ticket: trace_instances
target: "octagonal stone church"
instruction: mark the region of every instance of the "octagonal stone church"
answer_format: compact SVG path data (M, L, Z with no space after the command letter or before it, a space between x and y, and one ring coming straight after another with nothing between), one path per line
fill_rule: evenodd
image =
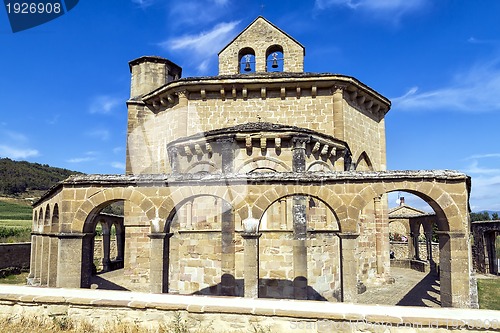
M263 17L258 17L219 52L219 76L182 78L182 68L162 57L146 56L130 61L131 95L128 101L126 175L97 175L73 176L56 185L34 204L31 267L28 280L32 285L73 288L106 288L165 293L323 300L337 302L356 302L357 295L365 289L391 282L387 193L394 191L410 192L425 200L435 211L439 238L440 297L443 306L471 307L471 275L468 206L470 179L464 174L452 171L386 171L385 117L391 105L388 99L353 77L337 74L304 72L305 47ZM105 208L119 204L124 213L110 214Z

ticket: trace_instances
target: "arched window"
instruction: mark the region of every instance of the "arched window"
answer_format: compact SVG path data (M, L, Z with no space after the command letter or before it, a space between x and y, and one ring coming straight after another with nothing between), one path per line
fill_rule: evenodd
M255 51L251 48L247 47L242 49L239 52L238 58L239 62L239 73L248 73L255 72Z
M283 72L284 70L284 57L283 48L279 45L272 45L267 49L266 54L266 71L269 72Z

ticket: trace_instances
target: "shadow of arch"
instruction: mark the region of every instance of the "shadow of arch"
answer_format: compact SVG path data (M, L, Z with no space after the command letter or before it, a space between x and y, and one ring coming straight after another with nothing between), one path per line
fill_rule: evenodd
M99 223L102 225L102 231L100 235L102 238L101 243L102 263L105 271L113 271L124 267L125 247L125 221L124 216L121 216L103 213L103 209L115 203L121 202L128 206L125 212L125 216L128 212L133 211L134 225L145 220L148 222L142 222L149 228L149 219L146 216L145 212L141 211L141 208L133 202L121 199L110 199L96 205L88 214L82 229L84 235L82 241L81 276L81 288L90 288L93 276L97 274L97 268L94 262L96 237L97 236L96 229ZM113 261L110 256L110 244L106 243L110 241L113 224L119 226L114 229L117 231L116 238L118 252L116 257ZM102 288L107 284L100 284L99 287Z
M419 182L412 183L408 182L401 183L395 182L394 183L378 184L366 187L352 200L350 204L358 214L357 218L360 217L359 213L376 198L390 192L399 191L407 192L416 196L425 201L433 210L436 216L436 222L439 238L439 265L441 290L440 288L441 302L442 306L449 306L453 303L452 284L452 270L450 264L452 260L450 234L457 233L459 238L463 232L464 237L467 230L463 230L463 220L468 221L467 217L463 216L453 198L436 183L431 186L425 187ZM387 249L382 249L382 262L387 261L389 256Z

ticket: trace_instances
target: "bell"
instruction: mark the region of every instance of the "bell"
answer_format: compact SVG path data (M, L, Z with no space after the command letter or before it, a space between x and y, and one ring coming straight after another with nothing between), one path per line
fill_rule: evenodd
M244 69L246 72L251 71L250 61L249 62L247 59L246 64Z
M278 68L278 63L277 59L273 59L272 64L272 68Z

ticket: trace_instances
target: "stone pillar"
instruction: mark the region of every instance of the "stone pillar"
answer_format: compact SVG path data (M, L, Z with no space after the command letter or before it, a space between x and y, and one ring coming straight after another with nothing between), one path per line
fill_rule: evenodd
M49 258L48 277L48 281L47 285L50 287L56 287L57 279L58 254L58 238L52 235L49 240Z
M76 233L62 234L58 234L58 260L56 285L60 288L81 288L82 272L82 241L85 234Z
M381 201L381 197L375 197L374 200L375 228L376 226L376 254L377 270L377 274L381 275L385 274L384 263L384 259L385 257L383 252L384 250L384 241L382 209Z
M36 255L35 270L35 274L34 281L36 285L40 285L41 281L42 262L43 252L43 248L42 244L43 236L37 234L36 239Z
M178 148L174 146L168 148L168 154L169 162L171 169L171 173L174 174L178 174L180 171L179 165Z
M170 233L152 233L147 236L150 238L150 275L149 275L151 291L153 293L168 293L168 280L169 274L168 270L169 266L169 243L170 237L174 234Z
M470 286L471 272L471 268L469 264L469 248L467 242L467 235L462 232L452 232L445 231L438 232L439 236L440 250L440 294L442 307L468 308L471 304Z
M47 286L48 282L48 278L49 258L50 244L50 240L49 236L45 235L43 236L42 237L42 252L40 278L40 285L43 286Z
M124 228L126 228L122 225L121 225L116 228L116 234L117 252L116 261L124 261L124 257L125 237L125 232Z
M192 208L193 202L194 201L191 200L187 201L184 207L185 211L186 225L186 229L189 230L193 230L192 217Z
M244 297L249 298L258 298L259 282L259 239L262 234L256 233L242 233L241 235L244 240Z
M234 236L235 230L234 213L231 205L225 201L221 199L221 232L222 230L221 239L222 250L221 265L222 276L221 279L221 292L223 296L234 296L236 287L235 272L235 249Z
M294 281L293 280L294 288L294 295L295 299L307 299L307 246L306 242L307 230L306 203L306 196L293 196L293 228L294 232L293 237L293 259Z
M344 125L343 97L343 89L340 87L335 87L333 93L333 129L334 137L340 140L345 140Z
M426 243L426 247L427 261L431 264L433 263L432 252L432 231L428 232L425 232Z
M219 143L221 151L222 169L222 173L226 174L230 174L234 172L234 138L230 137L225 138L217 139L217 143Z
M342 276L342 302L356 302L358 291L357 266L356 250L357 246L357 239L360 234L354 233L341 233L339 235L341 243L341 264L342 268L341 272Z
M415 232L413 232L413 238L412 238L414 250L414 259L417 260L422 260L420 259L419 248L419 232L417 231Z
M292 145L293 143L292 152L293 156L292 157L292 172L305 172L306 168L306 143L309 142L309 137L303 137L300 136L292 138Z
M178 123L178 133L179 137L188 136L189 132L188 130L189 120L189 112L188 108L189 100L188 98L189 92L184 90L184 91L177 91L178 99L179 118L177 119Z
M283 198L279 200L280 216L280 229L285 230L287 229L287 205L286 198Z
M102 223L102 246L103 256L102 260L103 268L103 272L105 272L109 271L111 263L110 256L110 227L107 222L103 222L105 223Z
M410 232L407 237L408 237L408 259L412 260L413 259L415 258L414 233L412 232Z
M34 285L35 283L34 278L35 280L36 260L36 253L37 245L36 243L37 237L36 235L32 233L31 238L31 244L30 265L30 272L28 276L28 285Z

